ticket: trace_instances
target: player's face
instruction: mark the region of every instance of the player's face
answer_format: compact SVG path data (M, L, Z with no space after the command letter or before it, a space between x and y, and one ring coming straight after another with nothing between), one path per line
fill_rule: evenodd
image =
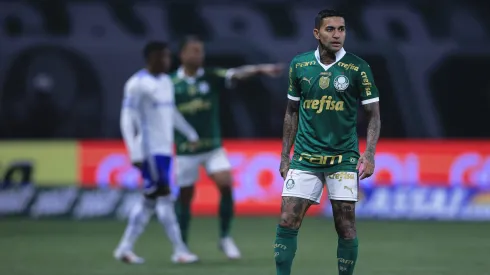
M197 67L201 67L203 64L205 55L204 50L204 46L202 42L196 41L190 41L192 42L188 42L186 46L182 49L180 57L183 65L188 66Z
M153 67L159 72L168 72L171 66L171 53L169 49L165 49L160 51L155 52L152 58L153 62Z
M343 47L345 39L346 31L345 26L345 22L344 18L340 17L327 17L322 20L322 26L318 29L314 28L314 35L317 40L321 43L323 47L330 51L335 52L339 51Z

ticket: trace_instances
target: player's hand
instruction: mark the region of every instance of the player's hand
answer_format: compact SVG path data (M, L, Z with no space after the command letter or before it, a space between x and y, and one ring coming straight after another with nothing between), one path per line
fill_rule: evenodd
M290 165L290 161L289 157L282 157L281 159L279 171L283 179L285 179L289 170Z
M192 142L188 142L188 148L190 152L195 152L193 151L197 150L199 143L199 141L194 141Z
M142 162L136 161L137 162L133 162L132 165L140 170L142 169Z
M260 72L265 75L272 77L276 77L280 75L283 71L285 66L282 64L262 64L264 65L259 65Z
M356 169L357 170L359 171L359 180L362 180L371 176L374 172L375 166L374 153L370 152L364 152L359 159L358 162Z

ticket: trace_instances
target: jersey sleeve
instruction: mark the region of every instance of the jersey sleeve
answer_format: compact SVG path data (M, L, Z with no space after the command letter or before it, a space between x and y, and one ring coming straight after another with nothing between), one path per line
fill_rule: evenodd
M232 78L235 73L235 70L233 69L216 68L212 70L213 74L214 75L218 78L222 79L224 82L224 86L227 88L232 88L233 86Z
M141 162L143 159L142 145L141 128L141 121L138 110L141 95L134 83L129 83L125 85L124 92L124 97L123 99L120 117L120 126L123 139L130 158L132 162Z
M365 63L359 67L361 67L358 82L358 88L360 95L361 104L364 105L380 101L379 100L379 95L378 88L376 87L372 72L370 66L366 63Z
M293 59L290 64L289 70L288 85L288 99L296 101L300 101L301 92L296 72L296 64L295 59Z

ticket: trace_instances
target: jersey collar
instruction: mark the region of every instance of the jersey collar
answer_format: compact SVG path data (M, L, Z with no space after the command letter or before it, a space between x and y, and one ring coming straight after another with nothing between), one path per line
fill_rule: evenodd
M204 74L204 70L203 68L199 68L197 71L196 75L194 77L186 76L184 71L183 67L179 67L177 71L177 77L186 81L191 84L196 82L196 79L203 76Z
M342 48L338 51L335 53L336 59L332 64L326 65L321 62L320 58L319 49L317 48L315 52L315 57L318 63L323 67L325 71L327 70L345 56L346 52L344 48Z

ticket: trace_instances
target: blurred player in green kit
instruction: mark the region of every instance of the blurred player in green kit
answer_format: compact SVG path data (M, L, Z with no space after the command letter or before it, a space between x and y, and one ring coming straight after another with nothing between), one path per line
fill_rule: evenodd
M338 236L337 252L338 274L352 275L357 261L358 247L355 218L355 204L358 200L359 181L372 175L375 167L374 157L381 126L379 104L379 96L369 64L355 55L344 50L343 46L346 34L345 21L343 15L333 10L321 10L315 18L314 36L318 42L317 50L300 54L293 58L289 71L288 103L283 128L283 145L281 157L280 172L284 179L280 222L277 227L274 248L277 275L289 275L296 252L298 232L306 212L311 205L319 204L324 185L327 185L328 197L332 205L335 226ZM359 100L368 118L367 145L366 151L361 155L359 153L357 131L357 112ZM290 152L294 143L294 152L291 161Z
M176 161L176 182L180 189L176 210L180 225L183 239L187 244L191 215L191 202L195 191L194 186L198 178L199 167L202 165L212 180L216 183L221 195L219 207L220 233L219 247L229 259L241 259L241 254L230 234L230 229L234 211L233 192L232 188L233 182L230 163L223 148L220 127L219 108L219 95L232 81L241 80L257 75L278 76L282 70L282 65L275 64L248 65L231 69L220 69L204 67L205 52L203 43L199 38L188 35L180 45L180 58L182 65L172 76L175 90L176 105L185 118L196 130L200 138L199 144L191 146L186 138L177 132L175 137L177 154Z

